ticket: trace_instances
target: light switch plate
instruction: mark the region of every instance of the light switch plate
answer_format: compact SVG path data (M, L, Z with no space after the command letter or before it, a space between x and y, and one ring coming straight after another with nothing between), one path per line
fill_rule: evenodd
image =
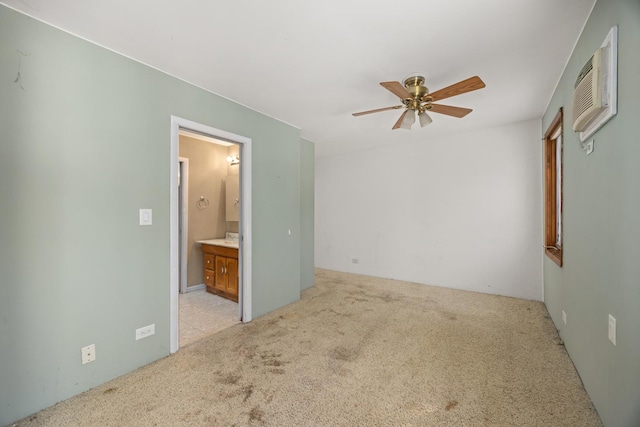
M152 225L152 209L140 209L139 212L139 225Z

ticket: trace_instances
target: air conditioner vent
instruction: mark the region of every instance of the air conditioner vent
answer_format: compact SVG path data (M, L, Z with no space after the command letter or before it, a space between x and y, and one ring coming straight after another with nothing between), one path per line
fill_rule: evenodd
M603 109L602 100L602 48L595 53L583 68L576 82L575 89L573 96L573 131L582 131L593 117Z
M574 85L574 89L576 89L580 83L591 70L593 70L593 66L594 54L590 59L583 67L578 76Z
M602 45L584 65L578 75L574 87L572 111L573 130L579 133L580 140L584 141L606 123L617 111L617 26L614 26L609 32Z

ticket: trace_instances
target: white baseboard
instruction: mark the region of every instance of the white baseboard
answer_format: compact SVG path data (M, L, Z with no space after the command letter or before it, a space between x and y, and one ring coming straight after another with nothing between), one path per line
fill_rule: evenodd
M197 285L187 287L186 292L187 293L200 290L205 289L205 283Z

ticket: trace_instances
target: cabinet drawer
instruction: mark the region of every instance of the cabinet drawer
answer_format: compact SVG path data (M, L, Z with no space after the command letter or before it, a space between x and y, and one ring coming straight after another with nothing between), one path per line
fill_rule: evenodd
M205 269L204 272L204 284L209 287L213 287L214 285L215 273L213 270Z
M205 253L204 256L204 269L214 270L215 262L215 255L213 254Z

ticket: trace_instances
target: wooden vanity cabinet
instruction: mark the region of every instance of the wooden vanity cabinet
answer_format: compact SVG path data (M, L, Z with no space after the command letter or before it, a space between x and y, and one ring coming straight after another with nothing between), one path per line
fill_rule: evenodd
M202 249L204 256L204 281L207 291L231 300L237 302L238 300L238 287L239 283L238 268L238 249L213 245L202 244Z

